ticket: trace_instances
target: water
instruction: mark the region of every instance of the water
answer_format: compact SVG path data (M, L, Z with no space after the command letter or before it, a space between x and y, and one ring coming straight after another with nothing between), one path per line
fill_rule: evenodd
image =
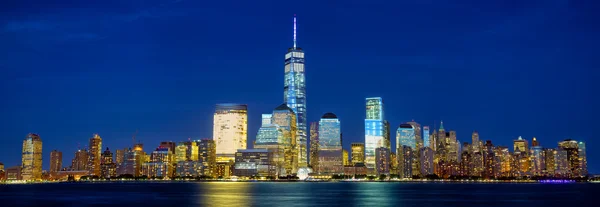
M361 183L340 182L336 183L268 183L216 182L180 182L140 183L127 182L123 183L67 183L8 185L0 185L0 207L53 206L92 206L115 207L125 206L130 207L169 206L421 206L507 206L514 207L518 206L571 207L596 206L593 202L600 194L600 184L500 184L394 183L365 182Z

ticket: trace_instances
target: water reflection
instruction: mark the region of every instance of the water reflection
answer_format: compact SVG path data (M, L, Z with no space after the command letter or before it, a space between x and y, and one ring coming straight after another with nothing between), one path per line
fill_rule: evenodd
M202 206L251 206L252 202L250 193L252 187L251 183L233 182L211 182L207 183L197 183L197 187L199 188L198 203Z

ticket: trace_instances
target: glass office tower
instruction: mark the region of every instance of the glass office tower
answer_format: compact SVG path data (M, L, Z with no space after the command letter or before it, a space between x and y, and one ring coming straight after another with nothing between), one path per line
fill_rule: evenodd
M387 147L388 144L385 139L386 131L385 126L383 106L383 101L381 97L373 97L371 98L366 98L366 108L365 131L365 164L367 168L370 173L374 173L375 167L375 150L380 147Z
M298 154L298 167L307 167L307 131L306 108L305 76L305 64L304 53L302 48L296 46L296 18L294 15L294 42L293 47L289 48L285 56L284 96L284 103L286 103L289 108L291 108L296 115L297 130L296 143L298 143L295 150Z
M42 176L42 141L39 135L35 134L29 133L26 137L23 142L22 153L22 157L21 176L23 180L41 180Z
M331 113L325 113L321 118L319 122L319 166L317 172L321 174L339 174L343 173L343 156L341 138L341 125L339 120L335 114Z

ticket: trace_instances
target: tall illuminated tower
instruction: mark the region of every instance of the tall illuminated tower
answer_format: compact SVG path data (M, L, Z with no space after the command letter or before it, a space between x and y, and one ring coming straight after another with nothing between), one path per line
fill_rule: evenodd
M298 163L299 167L307 167L307 131L306 108L305 74L305 61L303 49L296 46L296 18L294 14L294 24L293 47L289 48L285 56L284 96L284 101L288 107L292 109L296 115L297 130L296 143L297 141Z
M102 141L101 137L97 134L94 134L92 138L90 138L89 142L88 159L88 163L87 169L91 175L101 176L101 159L102 151L101 153L102 145Z
M287 106L286 104L282 104L274 109L272 116L272 124L277 125L281 131L283 140L282 139L282 143L284 150L284 164L285 174L289 175L294 174L298 171L298 156L296 139L297 133L297 129L296 116L292 109Z
M423 126L423 137L422 135L423 143L423 147L430 147L430 130L429 126Z
M370 173L373 174L376 166L375 153L375 149L382 147L389 147L385 137L387 133L384 119L383 102L382 97L372 97L370 98L366 98L366 108L365 131L365 165Z
M238 149L247 149L247 105L239 104L217 104L214 116L213 135L213 139L216 143L217 160L235 160L235 154Z
M23 180L41 180L42 174L42 141L39 135L31 133L29 133L23 141L22 156L21 176Z

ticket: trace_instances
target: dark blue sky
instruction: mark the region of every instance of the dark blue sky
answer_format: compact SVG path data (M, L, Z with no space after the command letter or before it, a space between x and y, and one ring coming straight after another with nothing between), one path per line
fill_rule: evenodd
M84 147L93 133L100 133L104 146L113 150L130 146L132 134L139 128L138 140L144 143L149 153L161 140L181 140L212 137L212 114L216 103L235 102L249 104L249 142L253 141L260 124L260 114L269 113L283 101L283 75L284 53L292 44L292 15L298 14L298 45L306 51L307 110L309 121L315 121L326 112L333 112L341 119L345 149L354 141L364 141L364 98L381 95L385 102L385 115L395 131L400 123L413 119L423 125L431 125L443 119L446 129L456 130L460 141L469 141L472 130L480 131L481 140L492 140L494 144L509 145L520 135L529 140L535 135L544 147L556 147L558 141L569 138L587 141L590 172L600 172L597 132L600 114L598 92L600 34L598 4L559 0L501 1L426 1L171 1L160 1L106 1L90 4L85 1L7 1L0 8L0 66L1 74L0 141L0 161L9 166L20 164L22 141L28 132L40 133L44 144L44 169L48 168L49 152L56 148L64 153L63 165L68 166L79 143Z

